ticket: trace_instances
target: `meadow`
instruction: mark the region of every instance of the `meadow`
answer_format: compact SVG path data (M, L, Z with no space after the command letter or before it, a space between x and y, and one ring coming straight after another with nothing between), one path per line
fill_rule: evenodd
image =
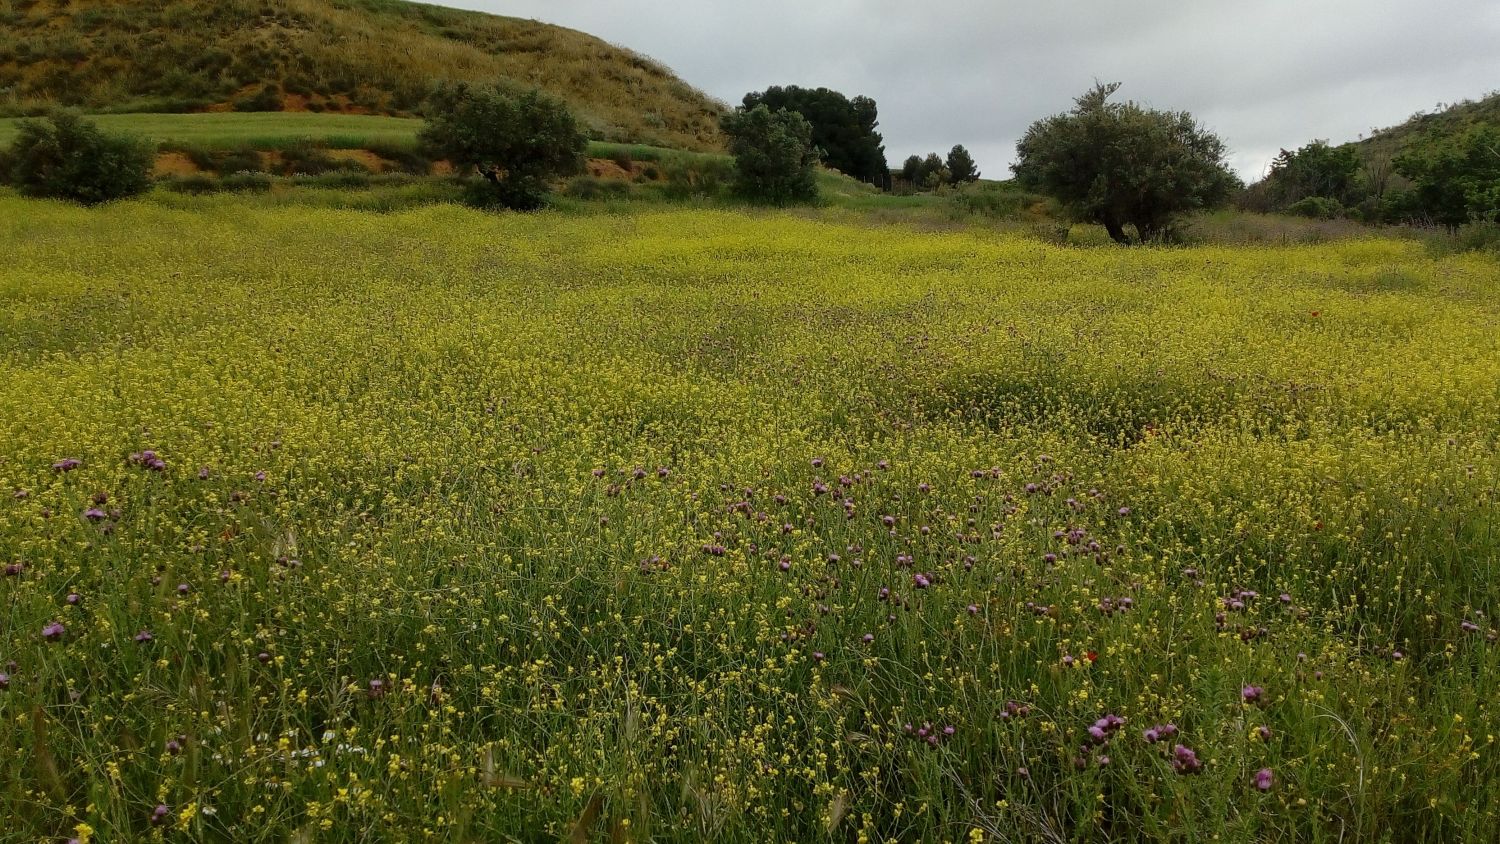
M1128 249L1067 247L973 228L939 232L746 210L656 209L630 214L490 215L443 204L388 214L199 197L79 207L0 197L0 800L1 840L158 841L1487 841L1500 821L1500 643L1500 267L1483 255L1435 256L1413 240L1351 239L1319 245Z

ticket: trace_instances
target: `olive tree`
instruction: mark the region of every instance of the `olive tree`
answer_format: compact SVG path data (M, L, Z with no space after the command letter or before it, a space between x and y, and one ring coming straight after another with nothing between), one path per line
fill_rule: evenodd
M439 86L427 105L427 121L418 138L431 157L448 159L456 168L470 169L482 179L470 192L471 201L479 205L499 205L518 210L533 210L544 205L552 181L581 172L588 140L565 104L536 90L518 95L497 86L476 86L461 83Z
M1033 123L1018 145L1014 174L1024 187L1055 197L1077 220L1102 224L1117 243L1132 242L1125 226L1134 226L1137 241L1150 242L1167 237L1179 216L1223 203L1240 184L1225 162L1226 146L1217 136L1199 125L1189 113L1151 110L1132 102L1117 103L1108 101L1120 84L1100 84L1076 100L1074 109Z

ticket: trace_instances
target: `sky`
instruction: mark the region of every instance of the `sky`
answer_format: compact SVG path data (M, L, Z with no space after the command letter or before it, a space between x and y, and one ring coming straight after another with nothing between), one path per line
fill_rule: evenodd
M1278 150L1320 138L1339 143L1403 121L1414 113L1500 89L1500 0L1029 0L757 0L435 0L449 5L556 23L587 32L657 59L692 85L734 106L746 92L778 84L827 87L876 99L889 162L896 167L908 154L943 153L959 142L971 151L987 178L1007 178L1016 142L1032 121L1064 110L1096 80L1123 82L1119 95L1158 108L1190 111L1229 145L1231 165L1249 182L1259 178Z

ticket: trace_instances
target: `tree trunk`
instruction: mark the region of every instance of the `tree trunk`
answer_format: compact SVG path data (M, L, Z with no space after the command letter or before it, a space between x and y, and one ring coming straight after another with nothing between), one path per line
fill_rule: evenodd
M1108 234L1113 241L1122 245L1129 245L1129 239L1125 232L1122 224L1116 221L1110 220L1105 220L1104 225Z

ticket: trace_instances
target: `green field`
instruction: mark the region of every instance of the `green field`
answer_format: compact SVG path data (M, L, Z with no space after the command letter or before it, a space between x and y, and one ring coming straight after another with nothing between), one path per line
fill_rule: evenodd
M133 201L92 210L0 197L0 591L0 838L201 841L1482 841L1500 825L1500 645L1500 268L1480 255L1434 258L1416 242L1367 239L1304 248L1070 249L995 233L832 223L790 214L677 209L630 215L490 215L444 205L384 215L193 197L191 211Z
M176 144L211 149L251 148L276 149L312 141L333 148L365 148L379 145L412 146L423 121L416 119L362 115L265 112L260 113L134 114L103 114L89 116L105 131L135 135L157 143ZM14 137L20 118L0 119L0 145L8 145Z

